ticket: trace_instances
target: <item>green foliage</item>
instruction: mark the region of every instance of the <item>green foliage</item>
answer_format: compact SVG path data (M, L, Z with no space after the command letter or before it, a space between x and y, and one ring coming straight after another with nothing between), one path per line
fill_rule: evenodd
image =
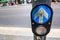
M3 2L7 2L7 0L0 0Z

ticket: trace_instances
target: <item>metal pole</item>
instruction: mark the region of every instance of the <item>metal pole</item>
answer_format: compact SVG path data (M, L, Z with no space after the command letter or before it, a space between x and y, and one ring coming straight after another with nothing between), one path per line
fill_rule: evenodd
M46 36L38 36L34 35L34 40L46 40Z
M18 0L15 0L15 5L17 1Z
M34 40L37 40L37 36L35 34L34 36Z
M32 0L32 7L35 7L37 5L42 4L46 4L50 6L51 6L51 0Z

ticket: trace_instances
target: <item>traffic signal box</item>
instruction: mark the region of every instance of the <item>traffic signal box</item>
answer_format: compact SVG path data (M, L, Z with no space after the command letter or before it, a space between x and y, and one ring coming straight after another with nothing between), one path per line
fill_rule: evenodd
M48 34L50 32L52 20L53 15L53 11L51 7L49 6L50 4L49 5L42 3L41 4L39 3L37 4L40 4L35 6L35 4L31 12L31 21L32 31L35 35L40 36L44 36ZM35 3L34 1L33 5Z

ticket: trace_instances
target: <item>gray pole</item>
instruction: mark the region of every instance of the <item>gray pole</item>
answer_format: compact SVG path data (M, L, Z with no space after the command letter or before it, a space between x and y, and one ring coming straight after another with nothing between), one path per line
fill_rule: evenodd
M15 0L15 5L17 1L18 0Z
M37 5L42 4L46 4L50 6L51 6L51 0L32 0L32 7L35 7Z
M38 36L34 35L34 40L46 40L46 36Z

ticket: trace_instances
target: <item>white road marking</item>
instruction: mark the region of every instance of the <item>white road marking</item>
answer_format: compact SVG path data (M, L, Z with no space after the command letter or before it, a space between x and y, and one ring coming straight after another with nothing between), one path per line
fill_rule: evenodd
M30 28L26 28L14 27L2 27L1 25L0 30L0 34L5 35L13 35L20 36L18 35L25 36L33 36L32 29ZM55 29L52 28L50 32L47 36L48 37L60 38L60 29L53 28Z

